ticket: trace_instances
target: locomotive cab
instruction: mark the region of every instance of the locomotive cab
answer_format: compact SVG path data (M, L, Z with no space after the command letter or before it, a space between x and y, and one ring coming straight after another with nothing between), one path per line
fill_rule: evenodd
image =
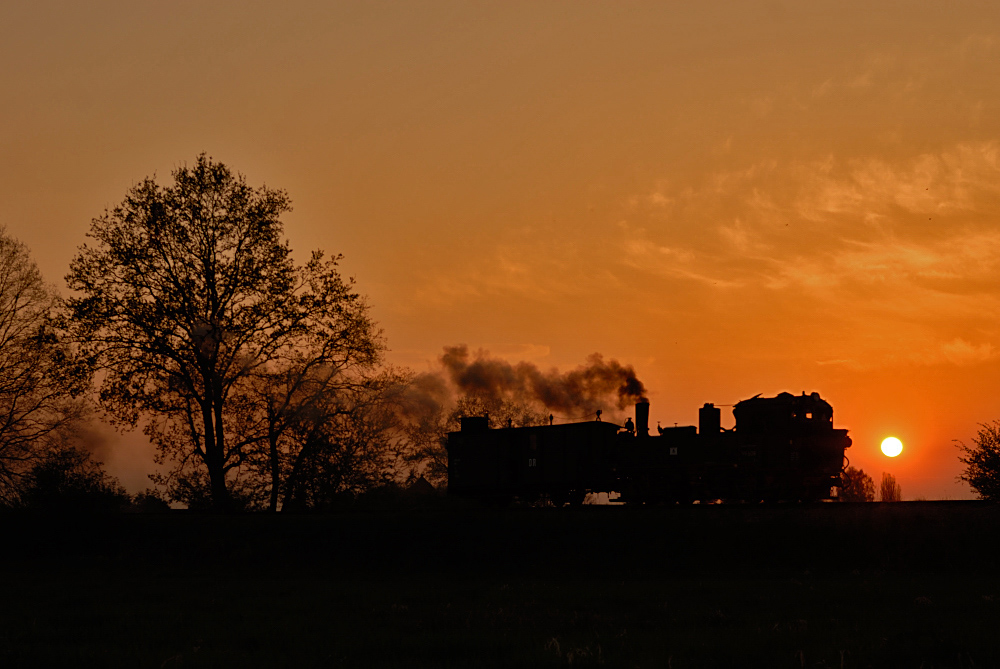
M739 402L734 408L736 444L746 471L742 479L749 489L756 488L756 496L762 499L825 499L831 497L831 489L838 484L845 449L852 445L846 429L833 429L833 407L816 393L796 396L786 392L771 398L756 397Z

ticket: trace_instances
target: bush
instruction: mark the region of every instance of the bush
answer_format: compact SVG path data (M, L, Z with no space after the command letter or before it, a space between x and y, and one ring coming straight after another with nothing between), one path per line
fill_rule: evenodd
M103 470L100 462L94 461L89 454L73 448L64 448L52 452L31 468L26 477L25 486L20 496L20 507L33 510L69 512L119 511L129 506L131 498L118 481Z
M848 467L841 475L842 484L840 489L839 496L842 501L853 502L873 502L875 498L875 491L873 479L862 470L852 467Z
M131 502L130 511L140 513L155 513L166 512L171 510L169 503L160 491L153 489L147 488L133 497Z

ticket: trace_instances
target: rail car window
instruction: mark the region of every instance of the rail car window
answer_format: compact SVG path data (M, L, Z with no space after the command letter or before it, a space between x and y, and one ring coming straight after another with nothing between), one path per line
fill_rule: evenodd
M805 414L805 418L808 419L812 419L813 415L812 412L808 412Z

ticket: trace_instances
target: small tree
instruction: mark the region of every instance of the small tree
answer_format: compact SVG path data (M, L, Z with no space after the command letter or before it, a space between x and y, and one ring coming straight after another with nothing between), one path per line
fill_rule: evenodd
M901 488L894 476L888 473L883 472L879 490L879 499L883 502L898 502L902 501Z
M958 459L967 466L965 470L958 478L971 486L981 498L993 501L1000 501L1000 420L981 424L977 434L972 440L972 445L967 445L963 442L956 440L956 445L962 452Z
M851 502L873 502L875 499L875 486L872 478L866 474L863 470L850 466L841 474L841 485L839 497L842 501Z

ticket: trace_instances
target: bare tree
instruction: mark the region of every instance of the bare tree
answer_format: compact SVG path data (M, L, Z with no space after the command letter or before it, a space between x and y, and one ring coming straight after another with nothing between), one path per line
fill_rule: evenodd
M304 349L318 354L317 363L374 365L384 347L362 299L337 271L339 257L327 259L318 251L302 266L294 264L279 217L291 208L284 191L247 186L244 178L202 153L193 166L175 169L172 184L162 187L150 178L131 188L122 204L94 219L89 235L95 246L84 245L74 259L66 282L80 295L67 301L72 316L71 329L95 367L104 371L100 403L120 422L134 426L142 415L147 419L145 430L158 447L161 459L176 464L168 482L193 494L207 486L212 505L226 507L251 494L240 474L261 434L242 428L250 410L239 387L249 378Z
M453 413L447 408L452 392L441 375L425 373L411 376L405 385L399 407L399 423L406 443L403 458L414 478L422 476L435 485L446 484L448 471L448 457L446 447L447 432L452 429Z
M850 466L842 473L841 477L840 500L848 502L873 502L875 499L875 488L873 479L862 470Z
M327 508L341 500L350 500L371 489L395 483L399 473L397 469L402 443L396 419L399 383L398 375L392 370L366 378L363 382L328 393L294 423L286 436L282 457L283 473L281 484L282 510Z
M447 433L460 430L460 419L464 416L487 416L491 428L522 427L546 424L549 417L540 403L486 394L464 394L455 399L443 378L435 374L421 374L410 378L397 402L399 430L403 433L404 448L401 460L410 467L412 479L422 476L437 487L446 483L448 470Z
M61 342L53 323L58 300L55 290L43 282L41 275L25 246L0 229L0 500L10 504L17 496L24 476L30 467L57 441L61 430L80 418L83 412L83 403L72 398L86 386L86 377L75 363L68 348Z
M248 463L256 481L255 488L265 495L257 503L271 511L323 507L395 478L401 440L396 409L406 377L392 368L378 370L370 365L347 365L313 356L303 356L280 367L271 367L248 379L240 394L245 426L258 435L249 451Z
M964 453L958 459L967 466L959 479L968 483L981 498L993 501L1000 500L1000 420L985 424L981 424L978 433L972 440L972 445L967 445L962 442L956 442L957 447Z
M883 502L897 502L902 501L901 488L894 476L888 473L883 472L879 490L879 499Z

